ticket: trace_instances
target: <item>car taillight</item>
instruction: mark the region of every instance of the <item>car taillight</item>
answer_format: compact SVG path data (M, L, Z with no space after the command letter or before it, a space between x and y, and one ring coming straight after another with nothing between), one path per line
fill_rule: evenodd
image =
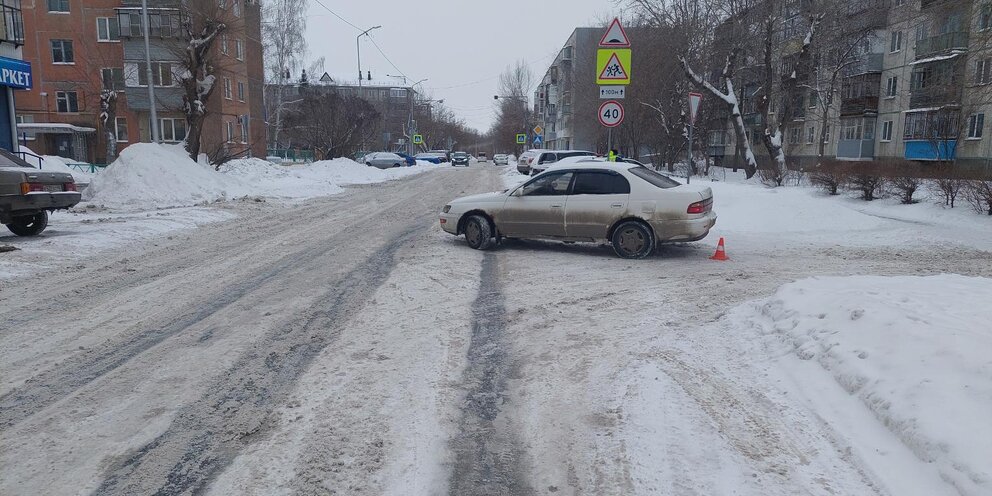
M700 214L705 213L711 210L713 201L711 198L705 200L693 203L688 206L687 211L688 214Z
M73 182L69 183L64 183L63 186L63 190L66 191L70 191L74 192L77 191L76 184Z
M45 190L44 185L40 183L20 183L21 194L27 194L30 192L39 192Z

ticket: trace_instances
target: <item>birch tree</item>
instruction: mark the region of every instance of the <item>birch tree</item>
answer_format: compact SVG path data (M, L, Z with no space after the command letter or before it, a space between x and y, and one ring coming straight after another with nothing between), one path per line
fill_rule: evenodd
M275 86L266 85L264 92L265 105L268 111L269 135L277 145L280 140L286 104L284 87L294 75L299 73L304 65L303 60L307 51L306 34L306 13L308 9L308 0L268 0L263 7L262 42L267 80Z
M753 177L757 170L757 162L745 129L738 98L735 92L733 80L736 59L738 52L735 48L726 57L723 69L720 74L720 79L724 87L723 91L717 88L692 69L684 57L678 57L684 70L691 81L696 87L722 102L728 111L729 117L734 128L738 145L736 153L743 160L745 173L747 178Z

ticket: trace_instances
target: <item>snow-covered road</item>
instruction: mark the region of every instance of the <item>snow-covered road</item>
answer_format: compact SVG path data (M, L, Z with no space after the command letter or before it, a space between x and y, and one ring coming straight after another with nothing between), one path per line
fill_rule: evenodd
M437 227L436 212L451 197L501 188L502 177L490 166L444 169L288 206L244 202L225 207L239 217L58 269L5 284L0 299L0 494L139 494L632 495L793 495L977 495L991 487L981 462L992 457L978 447L964 476L954 472L955 459L930 461L824 370L814 369L740 310L745 302L773 296L781 285L817 275L923 276L944 273L992 277L992 252L966 246L937 250L925 243L907 247L798 240L770 233L748 237L725 264L708 260L713 241L664 247L657 256L641 261L618 260L607 247L512 241L489 253L475 252ZM871 217L883 227L899 221Z

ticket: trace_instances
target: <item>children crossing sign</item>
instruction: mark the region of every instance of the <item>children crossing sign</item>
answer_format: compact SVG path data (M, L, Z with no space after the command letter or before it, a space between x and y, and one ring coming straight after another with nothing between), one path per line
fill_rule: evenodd
M597 52L597 84L602 85L626 85L630 84L631 49L599 49Z

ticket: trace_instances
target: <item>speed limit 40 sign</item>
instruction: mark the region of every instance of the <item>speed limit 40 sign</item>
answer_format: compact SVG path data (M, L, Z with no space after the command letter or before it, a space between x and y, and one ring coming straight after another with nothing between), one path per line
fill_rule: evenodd
M621 103L615 100L608 100L599 107L598 116L599 122L606 127L615 127L621 124L624 118L624 109Z

